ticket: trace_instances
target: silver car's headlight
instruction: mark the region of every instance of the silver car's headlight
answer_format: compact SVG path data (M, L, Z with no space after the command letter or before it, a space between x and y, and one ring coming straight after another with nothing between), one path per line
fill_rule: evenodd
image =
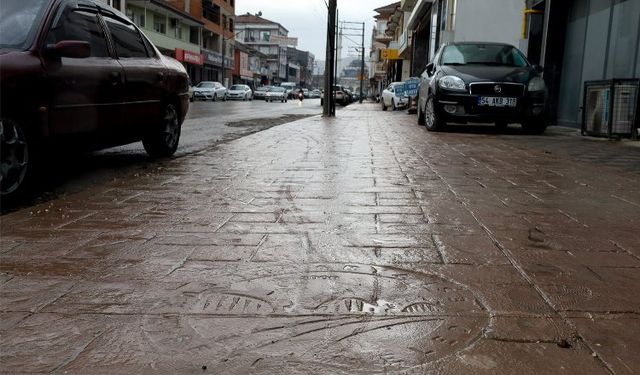
M443 89L455 91L466 91L466 84L460 77L448 75L441 78L438 82L439 87Z
M528 89L529 92L534 92L545 91L546 89L546 85L543 78L538 76L534 78L529 82Z

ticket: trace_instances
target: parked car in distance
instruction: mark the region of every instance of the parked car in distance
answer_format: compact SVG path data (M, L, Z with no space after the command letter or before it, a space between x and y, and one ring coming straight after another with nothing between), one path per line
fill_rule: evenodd
M320 98L322 93L321 92L320 90L316 89L314 90L312 90L310 96L312 98Z
M263 87L256 88L256 89L253 93L253 97L256 99L264 99L267 91L269 90L271 86L261 86Z
M475 42L445 44L439 49L432 63L428 64L421 78L418 106L418 121L432 131L440 130L448 123L493 123L500 128L505 128L511 123L520 123L526 132L539 135L546 130L547 124L546 110L547 92L540 68L532 66L518 49L508 44Z
M229 88L228 93L228 99L248 101L253 99L253 93L251 89L248 85L234 85Z
M0 93L0 127L1 171L0 192L3 199L10 199L27 192L37 180L38 162L47 158L46 153L69 149L93 150L142 141L146 152L153 157L165 157L174 154L178 146L181 133L181 126L189 107L189 85L188 76L182 64L161 54L141 31L124 15L112 8L99 2L80 0L24 0L3 2L0 20Z
M302 89L304 97L305 98L310 98L310 91L308 89L304 88Z
M349 98L346 94L344 90L343 86L338 85L334 85L333 90L333 95L335 98L336 103L341 104L339 105L345 106L349 104ZM321 96L321 103L319 104L323 105L324 101L325 93L323 92Z
M293 99L294 92L297 92L296 88L297 84L292 82L284 82L280 84L280 87L282 87L286 89L286 94L288 99Z
M271 87L266 93L265 97L265 101L268 102L279 101L284 102L282 103L287 102L288 98L287 97L288 92L287 91L284 87Z
M228 92L226 88L219 82L207 81L203 81L194 87L194 100L210 100L214 101L221 100L226 101L228 97Z
M388 87L383 90L381 97L381 102L382 110L385 111L390 107L393 110L400 108L406 107L408 103L408 98L405 94L404 87L404 82L392 82Z

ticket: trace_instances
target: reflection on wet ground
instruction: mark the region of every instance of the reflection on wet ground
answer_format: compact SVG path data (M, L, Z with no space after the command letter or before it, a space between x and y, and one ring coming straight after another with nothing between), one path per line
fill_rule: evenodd
M627 161L640 160L638 148L584 140L560 129L538 137L521 135L515 128L507 134L454 131L430 134L415 124L415 117L400 113L382 113L373 105L353 106L341 111L337 119L309 118L274 128L174 160L162 162L146 173L128 176L3 216L0 259L1 319L0 362L5 372L117 373L334 374L409 373L459 374L534 373L631 373L640 369L638 327L640 312L640 233L640 172L616 163L576 159L571 155L618 155Z

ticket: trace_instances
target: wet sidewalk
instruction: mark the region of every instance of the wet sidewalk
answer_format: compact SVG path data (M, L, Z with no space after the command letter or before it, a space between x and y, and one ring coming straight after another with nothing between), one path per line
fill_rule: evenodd
M543 136L460 132L428 133L411 116L397 112L383 113L374 105L352 105L331 121L315 117L273 128L194 155L158 164L153 168L65 198L3 216L0 235L0 371L4 373L136 374L360 374L383 373L440 374L634 374L640 372L640 173L640 148L587 140L556 129Z

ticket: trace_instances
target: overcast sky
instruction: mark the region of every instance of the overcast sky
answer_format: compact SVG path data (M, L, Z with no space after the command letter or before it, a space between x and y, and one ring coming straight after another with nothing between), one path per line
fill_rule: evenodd
M327 8L324 0L236 0L236 16L249 12L253 14L260 12L264 13L262 17L279 23L289 30L289 37L299 37L298 49L310 51L314 54L317 60L325 60ZM393 3L393 0L338 0L339 21L366 22L365 48L369 49L371 41L371 32L373 25L375 12L372 10L382 6ZM357 44L345 39L343 43L344 48L343 53L344 58L348 55L347 47ZM349 37L355 41L358 37ZM358 46L362 40L357 40Z

